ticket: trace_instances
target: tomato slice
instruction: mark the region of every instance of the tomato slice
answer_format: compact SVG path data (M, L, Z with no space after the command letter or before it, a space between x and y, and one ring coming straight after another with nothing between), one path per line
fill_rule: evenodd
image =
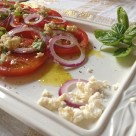
M45 62L47 58L47 56L45 50L43 50L43 55L38 57L36 52L30 53L17 53L11 50L11 54L8 55L4 61L5 62L0 63L0 75L3 76L21 76L26 75L33 72L37 69L41 67ZM21 45L20 43L19 48L23 48L21 47L30 48L35 38L36 35L36 37L38 36L35 32L31 31L26 31L18 33L15 35L21 36Z
M43 29L45 24L51 22L52 21L56 23L61 23L64 21L61 19L53 18L56 17L60 17L61 18L62 17L58 12L53 10L49 10L48 13L47 17L44 18L46 19L42 19L44 20L32 26L43 28L41 29ZM40 9L38 8L33 10L35 11L36 12ZM49 16L49 17L48 18L48 16ZM52 17L51 18L51 16L52 16Z
M49 8L48 15L53 16L55 16L62 17L60 13L54 10L50 9ZM36 12L40 10L39 8L32 8L33 12Z
M0 1L0 8L9 8L9 5L6 5L4 2ZM15 2L11 1L13 2L9 1L7 2L11 5L15 4Z
M12 54L14 53L10 54L7 58L6 61L1 64L0 65L0 75L3 76L22 76L27 75L33 72L39 68L43 65L44 65L45 61L46 61L47 57L44 53L44 55L40 57L36 57L36 54Z
M79 43L82 48L87 48L88 46L88 42L89 42L87 34L81 29L79 28L78 27L77 31L73 32L71 32L77 39ZM78 47L76 46L75 46L71 48L64 48L57 46L55 46L55 50L57 54L63 55L67 55L70 54L71 55L77 53L75 54L80 53L80 51Z
M43 56L35 57L37 56L36 52L26 53L22 53L16 52L13 50L12 49L10 54L9 54L4 62L0 63L0 75L3 76L21 76L29 74L40 68L45 62L47 58L47 54L46 51L43 51ZM62 25L62 27L66 28L67 25L74 25L70 23L66 21L67 22L63 22L61 19L62 16L56 11L52 10L49 10L48 13L47 17L42 21L34 26L38 28L39 31L43 31L43 26L44 28L45 23L49 23L49 22L53 21L57 24L58 22L60 25L60 29ZM34 40L36 37L38 38L41 36L36 33L37 32L25 31L26 32L17 33L16 35L20 36L22 39L22 41L19 47L19 48L26 47L24 48L29 48L32 44ZM88 37L87 35L82 29L78 28L77 31L73 32L69 32L72 34L76 37L81 47L86 49L88 46ZM76 53L76 54L81 52L77 46L75 46L71 48L64 48L57 46L55 46L55 50L57 54L62 55L72 55ZM24 21L22 15L21 16L15 17L14 20L15 25L19 25L24 24ZM10 26L9 23L8 23L12 16L10 16L9 20L5 21L0 21L0 26L2 26L2 25L10 29L6 29L9 30L13 28L13 27ZM37 13L39 9L37 8L33 8L29 7L27 9L23 9L29 14L30 13ZM1 1L0 4L0 8L2 7L9 8L9 6L4 5ZM65 45L67 41L66 41L61 42ZM12 5L13 4L14 6L14 2L9 3ZM23 7L24 5L22 4L21 6ZM61 18L56 18L59 17ZM1 55L1 51L0 53Z
M10 16L8 17L4 20L0 20L0 27L4 27L8 30L9 27L8 26L10 20Z
M25 24L23 18L23 16L14 16L12 15L10 20L12 20L12 25L10 26L8 26L10 28L8 30L12 29L12 28L20 25ZM25 13L26 11L27 14L32 13L30 14L35 13L40 9L38 8L32 8L28 6L26 7L28 8L23 9ZM53 10L49 10L48 13L49 16L54 16L61 17L61 16L58 12ZM38 27L43 28L45 23L47 23L47 22L43 20L44 21L42 21L39 23L35 25L32 25ZM0 26L8 27L7 26L7 22L6 24L7 21L3 21L5 22L0 22ZM0 2L0 7L10 8L9 7L9 6L4 4L3 2ZM62 21L52 18L47 18L47 20L51 21L55 21L54 20L58 22L59 21L60 22ZM7 2L11 4L9 5L13 5L16 3L14 2ZM23 3L22 5L21 3L21 7L24 7ZM9 25L9 22L8 24Z
M61 15L61 14L56 11L52 10L51 9L48 13L48 15L53 16L63 17Z
M10 21L10 13L8 9L7 8L7 12L3 12L4 9L5 11L7 7L3 5L0 3L0 10L1 8L0 15L1 13L0 20L0 26L3 27L8 28L8 25ZM2 10L2 8L3 8L3 9Z

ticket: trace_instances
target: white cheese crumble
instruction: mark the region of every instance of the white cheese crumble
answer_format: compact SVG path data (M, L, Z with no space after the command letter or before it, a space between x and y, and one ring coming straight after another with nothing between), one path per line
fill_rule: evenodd
M13 11L16 12L21 12L22 10L22 8L19 2L16 2L14 5L15 10Z
M12 59L10 63L12 65L16 64L17 62L17 60L16 59Z
M2 47L2 46L7 48L10 49L14 49L18 47L20 45L21 41L21 37L17 36L13 36L13 37L8 36L8 34L5 34L1 36L0 43L0 47Z
M39 52L38 52L36 56L36 58L42 57L44 54L45 53Z
M68 25L66 27L66 31L70 31L73 32L77 31L77 26L73 25L72 26Z
M58 111L61 116L66 119L74 123L77 123L85 119L89 119L98 118L100 117L104 109L104 106L103 106L101 101L102 97L100 93L98 92L96 93L90 97L88 103L83 106L82 106L79 108L75 108L67 106L63 108L64 107L59 108L59 111Z
M9 50L14 50L15 49L20 45L21 41L21 37L17 36L13 36L13 37L8 36L8 34L5 34L1 36L0 41L0 48L4 48L3 47L8 49ZM7 57L10 53L10 51L9 51L5 53L1 53L0 58L0 63L3 63L6 59ZM15 64L15 60L13 63L13 61L10 63Z
M64 101L66 97L66 95L64 94L58 97L47 97L49 96L42 97L39 99L38 104L52 111L56 111L61 107L65 106L65 102Z
M48 92L45 88L42 94L43 97L52 97L52 95L49 91Z
M45 6L40 6L40 10L38 12L39 14L46 15L48 14L48 11L50 11L50 8L46 8Z
M56 24L52 21L49 23L44 25L44 31L45 35L47 33L53 33L53 29L57 28L56 27Z
M112 90L116 91L119 87L119 83L115 83L117 84L112 85Z
M104 90L108 88L110 88L110 86L107 81L102 81L98 80L93 76L92 76L87 83L83 82L77 82L76 86L76 90L74 89L73 91L65 93L58 97L53 97L50 92L49 92L46 90L45 89L42 95L42 96L38 102L38 104L52 111L57 111L59 115L68 120L74 123L77 123L85 119L98 119L104 111L105 107L103 102L106 96L105 95ZM78 108L68 107L64 101L67 97L73 102L78 103L82 103L83 105Z

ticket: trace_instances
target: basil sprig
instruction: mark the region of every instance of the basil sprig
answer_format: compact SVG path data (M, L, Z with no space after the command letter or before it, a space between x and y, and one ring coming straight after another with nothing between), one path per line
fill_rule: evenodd
M7 32L6 29L7 28L1 27L0 28L0 37L6 33Z
M119 21L111 26L111 30L96 30L94 33L95 36L97 40L98 40L104 44L104 45L109 46L115 47L116 49L113 54L114 56L119 57L124 57L130 54L132 50L132 49L134 46L132 42L133 38L135 38L136 36L136 25L129 25L129 21L128 16L125 10L121 7L120 6L117 10L117 20Z
M38 51L42 51L44 46L43 41L40 39L35 39L32 45L32 47Z

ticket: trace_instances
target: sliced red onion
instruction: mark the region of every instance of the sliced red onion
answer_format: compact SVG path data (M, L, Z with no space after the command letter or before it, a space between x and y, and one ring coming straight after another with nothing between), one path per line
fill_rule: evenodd
M44 42L46 43L48 39L48 37L46 38L47 37L43 35L38 29L31 27L29 27L25 25L21 26L15 28L8 32L8 35L11 36L15 35L15 34L26 31L32 31L38 34L43 41Z
M50 52L54 59L55 60L61 64L61 65L69 67L75 67L80 65L84 62L85 58L85 53L84 49L82 49L79 45L79 43L76 43L76 46L79 48L80 52L80 56L76 59L72 60L68 60L64 59L57 55L54 49L55 43L59 40L63 40L61 39L67 40L71 42L74 42L75 43L71 37L58 35L59 36L56 36L51 39L50 38L49 45Z
M39 15L40 14L32 13L34 14L30 14L24 18L24 22L27 24L34 25L39 23L43 20L43 16ZM31 21L33 19L36 21Z
M6 24L6 29L10 19L10 13L11 13L9 9L5 8L0 8L0 12L4 13L5 15L8 11L8 16L2 21L0 21L0 24L4 24L2 23Z
M57 30L55 30L53 31L54 35L61 35L69 37L71 37L71 40L74 41L69 44L70 45L66 45L64 46L63 44L59 43L55 43L55 45L65 48L70 48L76 46L76 45L78 42L76 38L75 39L74 35L65 31Z
M24 26L20 26L15 28L8 32L8 35L11 37L18 33L26 31L32 31L38 34L44 43L48 43L49 37L48 36L44 36L40 31L35 29L36 28L29 27L25 25ZM13 50L13 52L20 53L32 53L36 51L36 50L31 47L25 48L26 47L21 48L23 47L19 48L15 48L17 49Z
M47 16L44 20L49 23L50 22L52 22L46 19L47 18L51 18L55 19L62 20L62 22L53 22L56 24L65 23L66 21L64 18L56 16Z
M16 53L22 53L20 54L27 53L32 53L36 51L37 50L31 47L27 48L23 47L19 48L17 48L12 51Z
M6 8L0 8L0 12L4 13L5 15L8 11L8 16L10 14L10 10Z
M65 100L66 104L71 107L78 108L81 106L82 106L86 103L81 103L73 102L70 98L69 94L68 93L72 90L74 89L72 88L76 88L76 83L79 82L85 82L86 84L87 80L81 79L73 79L71 80L70 80L65 83L60 87L59 92L58 91L59 96L65 93L66 95L67 93L67 96Z
M15 16L11 15L10 26L15 27L23 26L25 24L23 23L19 24L15 24L14 21L14 17Z

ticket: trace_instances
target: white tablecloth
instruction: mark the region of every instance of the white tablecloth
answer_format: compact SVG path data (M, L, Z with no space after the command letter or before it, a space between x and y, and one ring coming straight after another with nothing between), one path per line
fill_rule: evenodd
M35 2L42 5L44 4L44 5L59 11L63 16L69 16L74 18L78 18L83 20L95 22L103 24L110 25L115 21L116 15L116 10L118 6L123 6L126 10L127 11L131 22L132 22L136 21L136 11L135 4L136 6L136 1L132 0L122 0L118 1L110 0L30 0L29 4L33 6L34 6L38 5L33 3ZM41 134L40 134L26 125L14 118L2 110L0 108L0 136L41 136ZM132 85L134 85L136 82L136 75L134 79L131 84Z

